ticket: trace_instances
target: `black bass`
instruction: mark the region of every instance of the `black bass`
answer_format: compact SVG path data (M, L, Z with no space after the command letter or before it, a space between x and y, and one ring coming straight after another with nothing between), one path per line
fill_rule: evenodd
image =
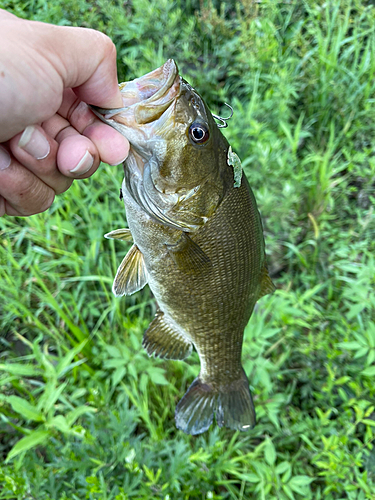
M169 59L162 67L142 77L120 85L124 103L124 108L109 110L93 108L100 118L122 133L131 143L130 153L124 165L125 175L122 190L129 229L118 229L105 236L135 242L119 267L112 289L117 296L134 293L148 283L157 301L158 309L155 317L144 334L143 345L148 354L167 359L185 359L196 347L201 363L201 371L177 406L175 416L177 427L189 434L198 434L208 430L215 414L217 425L243 431L255 426L256 418L247 378L241 364L241 354L244 330L257 300L275 289L267 271L262 226L255 199L246 178L242 173L238 157L233 152L201 97L179 74L175 62Z

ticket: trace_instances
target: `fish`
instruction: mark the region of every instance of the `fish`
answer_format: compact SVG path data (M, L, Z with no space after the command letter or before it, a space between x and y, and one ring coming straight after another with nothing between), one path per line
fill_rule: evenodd
M130 153L124 164L124 178L121 190L128 226L108 233L106 237L134 243L119 267L113 283L113 293L117 296L133 294L148 284L157 302L157 313L144 334L142 344L148 355L166 359L185 360L196 348L200 361L200 372L176 406L175 419L177 428L194 436L208 430L215 416L218 426L243 431L250 429L256 424L256 415L247 377L241 363L243 335L257 299L275 290L267 269L262 223L255 199L238 157L233 151L201 96L180 74L176 62L170 58L159 68L137 79L119 85L125 106L114 109L93 108L97 116L123 134L130 142Z

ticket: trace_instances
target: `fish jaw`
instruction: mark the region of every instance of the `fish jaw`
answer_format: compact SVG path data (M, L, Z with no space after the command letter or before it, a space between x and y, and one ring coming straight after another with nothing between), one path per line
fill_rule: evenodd
M150 142L155 142L166 129L173 127L173 105L180 94L181 84L182 79L179 75L177 65L173 59L169 59L159 68L141 77L131 81L122 83L119 86L122 95L124 106L120 108L108 109L91 106L92 111L103 121L117 130L128 139L132 149L145 160L150 159Z

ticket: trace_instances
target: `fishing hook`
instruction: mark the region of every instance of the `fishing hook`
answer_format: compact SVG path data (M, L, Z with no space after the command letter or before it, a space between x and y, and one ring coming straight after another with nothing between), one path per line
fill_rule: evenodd
M221 124L217 124L218 128L225 128L228 126L227 121L228 120L231 118L232 118L234 112L232 107L227 103L224 103L226 106L230 108L231 112L230 116L226 118L224 118L214 114L212 114L213 117L221 122Z

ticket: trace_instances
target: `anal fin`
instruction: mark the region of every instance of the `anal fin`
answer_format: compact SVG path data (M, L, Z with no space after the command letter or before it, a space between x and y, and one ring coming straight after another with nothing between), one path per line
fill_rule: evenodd
M143 255L135 244L133 245L121 263L117 271L114 281L112 289L115 296L130 295L143 288L147 282L147 275Z
M180 360L184 359L190 355L192 351L192 343L182 335L168 320L165 316L164 313L159 310L148 328L144 334L142 344L150 357L153 353L157 357L168 359L176 359Z

